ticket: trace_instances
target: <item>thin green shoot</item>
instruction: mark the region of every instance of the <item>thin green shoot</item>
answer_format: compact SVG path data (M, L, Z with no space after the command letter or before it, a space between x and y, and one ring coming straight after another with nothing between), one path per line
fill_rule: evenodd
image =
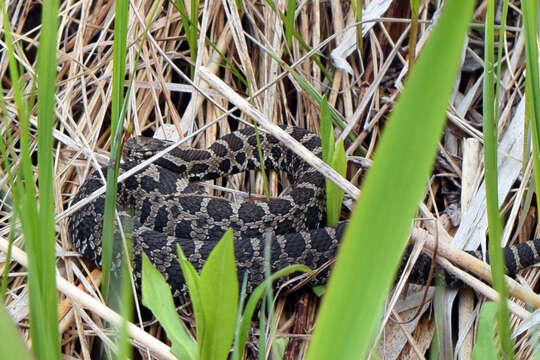
M531 125L533 145L534 174L536 191L537 195L540 190L540 97L540 86L538 78L539 74L538 63L537 33L538 25L538 3L534 0L524 0L521 5L523 14L525 42L526 56L526 68L527 74L526 79L526 114Z
M408 48L408 73L410 74L415 62L416 56L416 51L418 32L418 26L419 4L419 0L410 0L411 16L411 24L409 37Z
M294 32L295 8L296 10L296 0L287 0L287 8L285 16L285 23L284 21L285 29L285 37L287 45L289 49L292 49L292 39Z
M484 156L486 196L490 243L489 251L494 287L500 294L498 317L498 330L503 352L506 358L512 359L514 355L509 322L509 313L506 302L507 294L504 278L504 263L502 251L500 245L502 237L502 220L499 213L498 200L497 157L497 109L495 109L494 87L494 0L489 0L487 4L485 23L485 31L483 107Z
M191 0L191 8L189 13L184 4L183 0L176 0L174 3L176 8L180 14L187 40L190 51L190 56L193 63L197 62L196 61L197 53L197 38L199 31L197 24L199 3L197 0ZM191 68L191 78L193 79L195 69Z
M257 150L260 166L261 175L263 182L263 189L265 194L265 198L267 202L270 200L269 186L268 179L265 168L264 157L264 156L261 145L259 134L258 125L256 121L254 124L255 135L256 139Z
M344 147L342 139L335 144L334 134L329 107L325 95L321 102L321 114L320 118L322 155L322 159L344 177L346 172L347 164ZM326 202L327 226L331 227L336 226L339 220L344 193L342 189L335 185L332 181L325 179L326 189Z
M357 50L362 58L363 54L363 47L362 24L363 1L364 0L353 0L353 6L355 7L356 19L356 23L358 24L356 27L356 42Z
M117 184L116 180L118 176L121 151L121 138L123 127L123 118L121 118L121 110L124 99L124 86L127 32L127 22L129 6L129 2L125 0L116 1L115 15L113 54L112 100L111 103L111 129L112 139L111 152L112 166L108 168L106 177L107 181L106 199L104 213L104 217L102 241L102 268L103 276L101 288L104 299L108 301L109 288L111 273L114 225L115 219L115 208L117 193Z

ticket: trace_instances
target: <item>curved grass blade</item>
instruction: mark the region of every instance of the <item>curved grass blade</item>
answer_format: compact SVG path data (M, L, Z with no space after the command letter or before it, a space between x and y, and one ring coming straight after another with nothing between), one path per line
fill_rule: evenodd
M368 352L373 333L377 325L381 308L396 271L403 252L413 219L434 159L438 141L442 132L448 100L454 83L462 50L462 46L474 4L467 0L454 0L447 2L439 21L424 48L387 124L376 152L373 164L365 179L363 193L358 202L343 240L319 315L307 356L307 360L338 358L343 359L364 358ZM335 317L335 309L348 316L344 317ZM377 276L373 276L373 269L377 269ZM445 57L439 56L444 51Z

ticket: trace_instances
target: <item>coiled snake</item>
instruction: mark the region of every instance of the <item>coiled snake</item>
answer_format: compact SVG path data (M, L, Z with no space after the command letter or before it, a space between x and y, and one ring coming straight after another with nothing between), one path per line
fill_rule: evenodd
M238 203L203 193L189 182L215 179L223 176L260 168L256 137L253 129L249 128L233 132L219 139L206 150L177 148L118 185L117 209L122 210L131 209L133 213L133 254L134 276L139 284L141 276L141 255L144 250L151 261L164 276L176 296L185 295L184 282L176 255L176 245L179 243L188 259L199 272L207 257L225 230L232 227L235 238L234 246L239 278L248 273L248 292L264 279L264 233L271 233L271 270L274 271L293 263L305 264L314 270L334 258L347 223L343 221L335 227L325 227L325 178L298 156L269 135L259 134L266 168L285 171L291 179L291 190L287 195L257 203L249 201ZM83 256L97 266L101 266L101 240L104 204L104 194L89 203L68 218L68 229L73 245ZM170 142L140 137L129 140L123 150L126 163L121 166L124 171L168 146ZM505 248L505 258L509 274L538 261L539 240ZM288 127L286 131L315 154L321 156L321 142L319 137L302 128ZM77 203L102 186L101 178L94 172L84 181L72 203ZM412 282L425 283L432 259L427 255L421 255L410 278ZM450 285L460 283L447 274ZM314 281L325 282L325 272ZM115 252L115 263L119 262L119 252Z

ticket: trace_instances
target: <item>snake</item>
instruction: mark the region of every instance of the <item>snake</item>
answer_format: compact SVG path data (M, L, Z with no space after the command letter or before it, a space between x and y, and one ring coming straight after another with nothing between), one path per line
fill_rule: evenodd
M136 284L140 289L143 251L168 283L174 296L185 299L187 292L176 250L177 244L197 271L201 270L211 252L227 229L232 229L234 236L234 253L239 280L247 279L247 292L251 291L265 279L265 246L269 247L269 265L272 272L293 264L301 264L315 270L329 264L335 258L349 222L343 221L332 227L326 226L326 205L325 178L307 162L273 136L248 127L230 133L218 139L206 149L177 147L118 184L116 206L122 221L130 224L129 237L132 250L133 274ZM200 189L197 183L261 168L263 158L264 168L284 172L290 183L281 196L258 202L250 200L236 201L223 197L212 196ZM83 257L97 267L101 267L102 238L105 200L105 195L100 195L77 210L68 219L68 229L72 244ZM120 171L125 172L171 145L170 141L135 136L127 141L123 150L124 161L120 166ZM504 256L507 273L511 275L539 261L540 239L504 247ZM321 138L314 133L300 127L288 126L283 129L296 140L317 156L321 157ZM430 254L421 253L408 279L411 283L426 284L432 261ZM87 177L75 195L72 204L78 203L103 186L102 178L97 170ZM113 269L121 264L120 233L117 225L114 235ZM328 267L309 282L312 284L324 283L329 275ZM445 272L447 286L456 287L464 286L460 280ZM408 244L398 274L402 271L413 246ZM473 256L480 257L479 251L469 251Z

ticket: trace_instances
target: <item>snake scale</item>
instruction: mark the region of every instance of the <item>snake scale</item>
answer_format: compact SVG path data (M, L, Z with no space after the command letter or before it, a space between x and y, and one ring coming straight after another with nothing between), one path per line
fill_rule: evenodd
M131 209L134 276L137 284L141 279L141 255L144 251L156 268L162 273L177 297L185 296L184 280L176 257L176 244L180 245L188 259L199 272L210 252L227 229L232 227L234 234L234 247L239 279L247 274L249 292L264 279L264 255L265 233L271 242L271 270L275 271L287 265L298 263L316 269L335 257L347 223L342 221L335 227L325 227L325 181L323 176L302 159L272 136L263 133L259 134L265 168L285 171L291 179L291 189L286 195L263 202L236 202L202 193L192 182L216 179L224 176L260 168L255 131L251 128L245 128L223 136L205 150L190 148L176 148L172 151L118 185L117 207L125 220L125 209ZM87 259L99 267L101 263L101 238L105 198L103 194L73 213L68 220L68 230L74 247ZM167 141L138 137L129 140L124 147L124 161L120 171L125 171L170 145ZM508 272L512 274L539 261L540 241L535 240L503 249ZM321 154L321 142L318 136L302 128L288 126L285 131L319 157ZM426 283L431 263L430 255L421 254L410 277L412 283ZM73 199L74 205L102 186L103 182L96 171L87 178ZM446 273L447 286L459 286L461 282ZM323 272L313 281L322 282L326 280L327 272ZM121 252L115 251L114 263L118 265ZM411 247L407 249L404 259L408 257ZM120 238L117 230L114 238Z

